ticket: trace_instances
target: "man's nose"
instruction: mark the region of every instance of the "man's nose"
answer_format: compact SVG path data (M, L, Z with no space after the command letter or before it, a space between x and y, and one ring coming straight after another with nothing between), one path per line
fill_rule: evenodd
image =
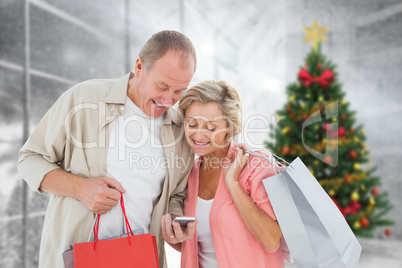
M169 108L175 104L174 97L173 99L173 94L169 92L170 93L167 93L163 96L161 97L161 101L164 106L168 108Z

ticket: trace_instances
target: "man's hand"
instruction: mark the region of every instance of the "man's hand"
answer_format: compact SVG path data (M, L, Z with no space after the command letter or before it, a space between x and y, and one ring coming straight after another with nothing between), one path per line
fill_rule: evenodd
M61 169L57 169L46 174L40 185L40 190L46 192L61 196L66 196L75 198L82 202L84 205L94 213L103 214L112 209L117 204L121 197L121 193L125 192L121 184L117 181L108 177L85 178L72 174Z
M193 222L189 222L187 225L187 229L183 230L178 222L176 222L172 223L172 218L170 214L165 214L161 219L162 235L165 241L172 245L184 242L185 241L192 238L195 232L196 225L198 221Z
M95 177L97 178L82 179L81 186L77 198L79 200L89 209L94 213L99 214L103 214L110 210L117 205L121 197L120 193L124 193L125 191L119 182L115 180L108 177Z

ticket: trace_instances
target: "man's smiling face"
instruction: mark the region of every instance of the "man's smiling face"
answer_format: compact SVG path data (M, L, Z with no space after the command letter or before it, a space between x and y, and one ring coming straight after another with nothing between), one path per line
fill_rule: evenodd
M182 53L180 52L169 50L163 57L156 61L152 68L149 70L145 69L141 58L137 58L135 69L135 78L132 85L130 85L128 96L146 115L153 117L158 117L162 115L181 98L183 91L186 90L191 80L194 73L194 63L192 57L183 57ZM188 64L183 64L182 60L187 60Z

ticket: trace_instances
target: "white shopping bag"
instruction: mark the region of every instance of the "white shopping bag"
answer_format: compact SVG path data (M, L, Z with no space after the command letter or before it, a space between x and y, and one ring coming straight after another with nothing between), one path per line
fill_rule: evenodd
M264 185L281 229L285 240L290 252L290 254L298 268L313 268L317 267L321 268L325 267L332 268L352 268L357 267L361 251L361 246L341 213L335 204L301 160L297 158L284 169L277 169L280 173L263 180ZM264 158L273 163L273 159ZM248 152L252 154L256 153L252 151Z

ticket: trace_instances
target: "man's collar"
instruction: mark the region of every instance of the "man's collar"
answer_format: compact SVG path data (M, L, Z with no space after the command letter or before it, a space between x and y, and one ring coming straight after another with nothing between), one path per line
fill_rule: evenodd
M111 89L108 94L105 98L105 102L107 103L120 104L125 104L126 102L128 83L128 82L134 75L134 74L130 72L122 77L115 81Z
M172 122L179 126L183 125L182 124L183 117L179 109L178 110L178 105L176 102L176 104L168 109L166 113L164 124L171 124Z

